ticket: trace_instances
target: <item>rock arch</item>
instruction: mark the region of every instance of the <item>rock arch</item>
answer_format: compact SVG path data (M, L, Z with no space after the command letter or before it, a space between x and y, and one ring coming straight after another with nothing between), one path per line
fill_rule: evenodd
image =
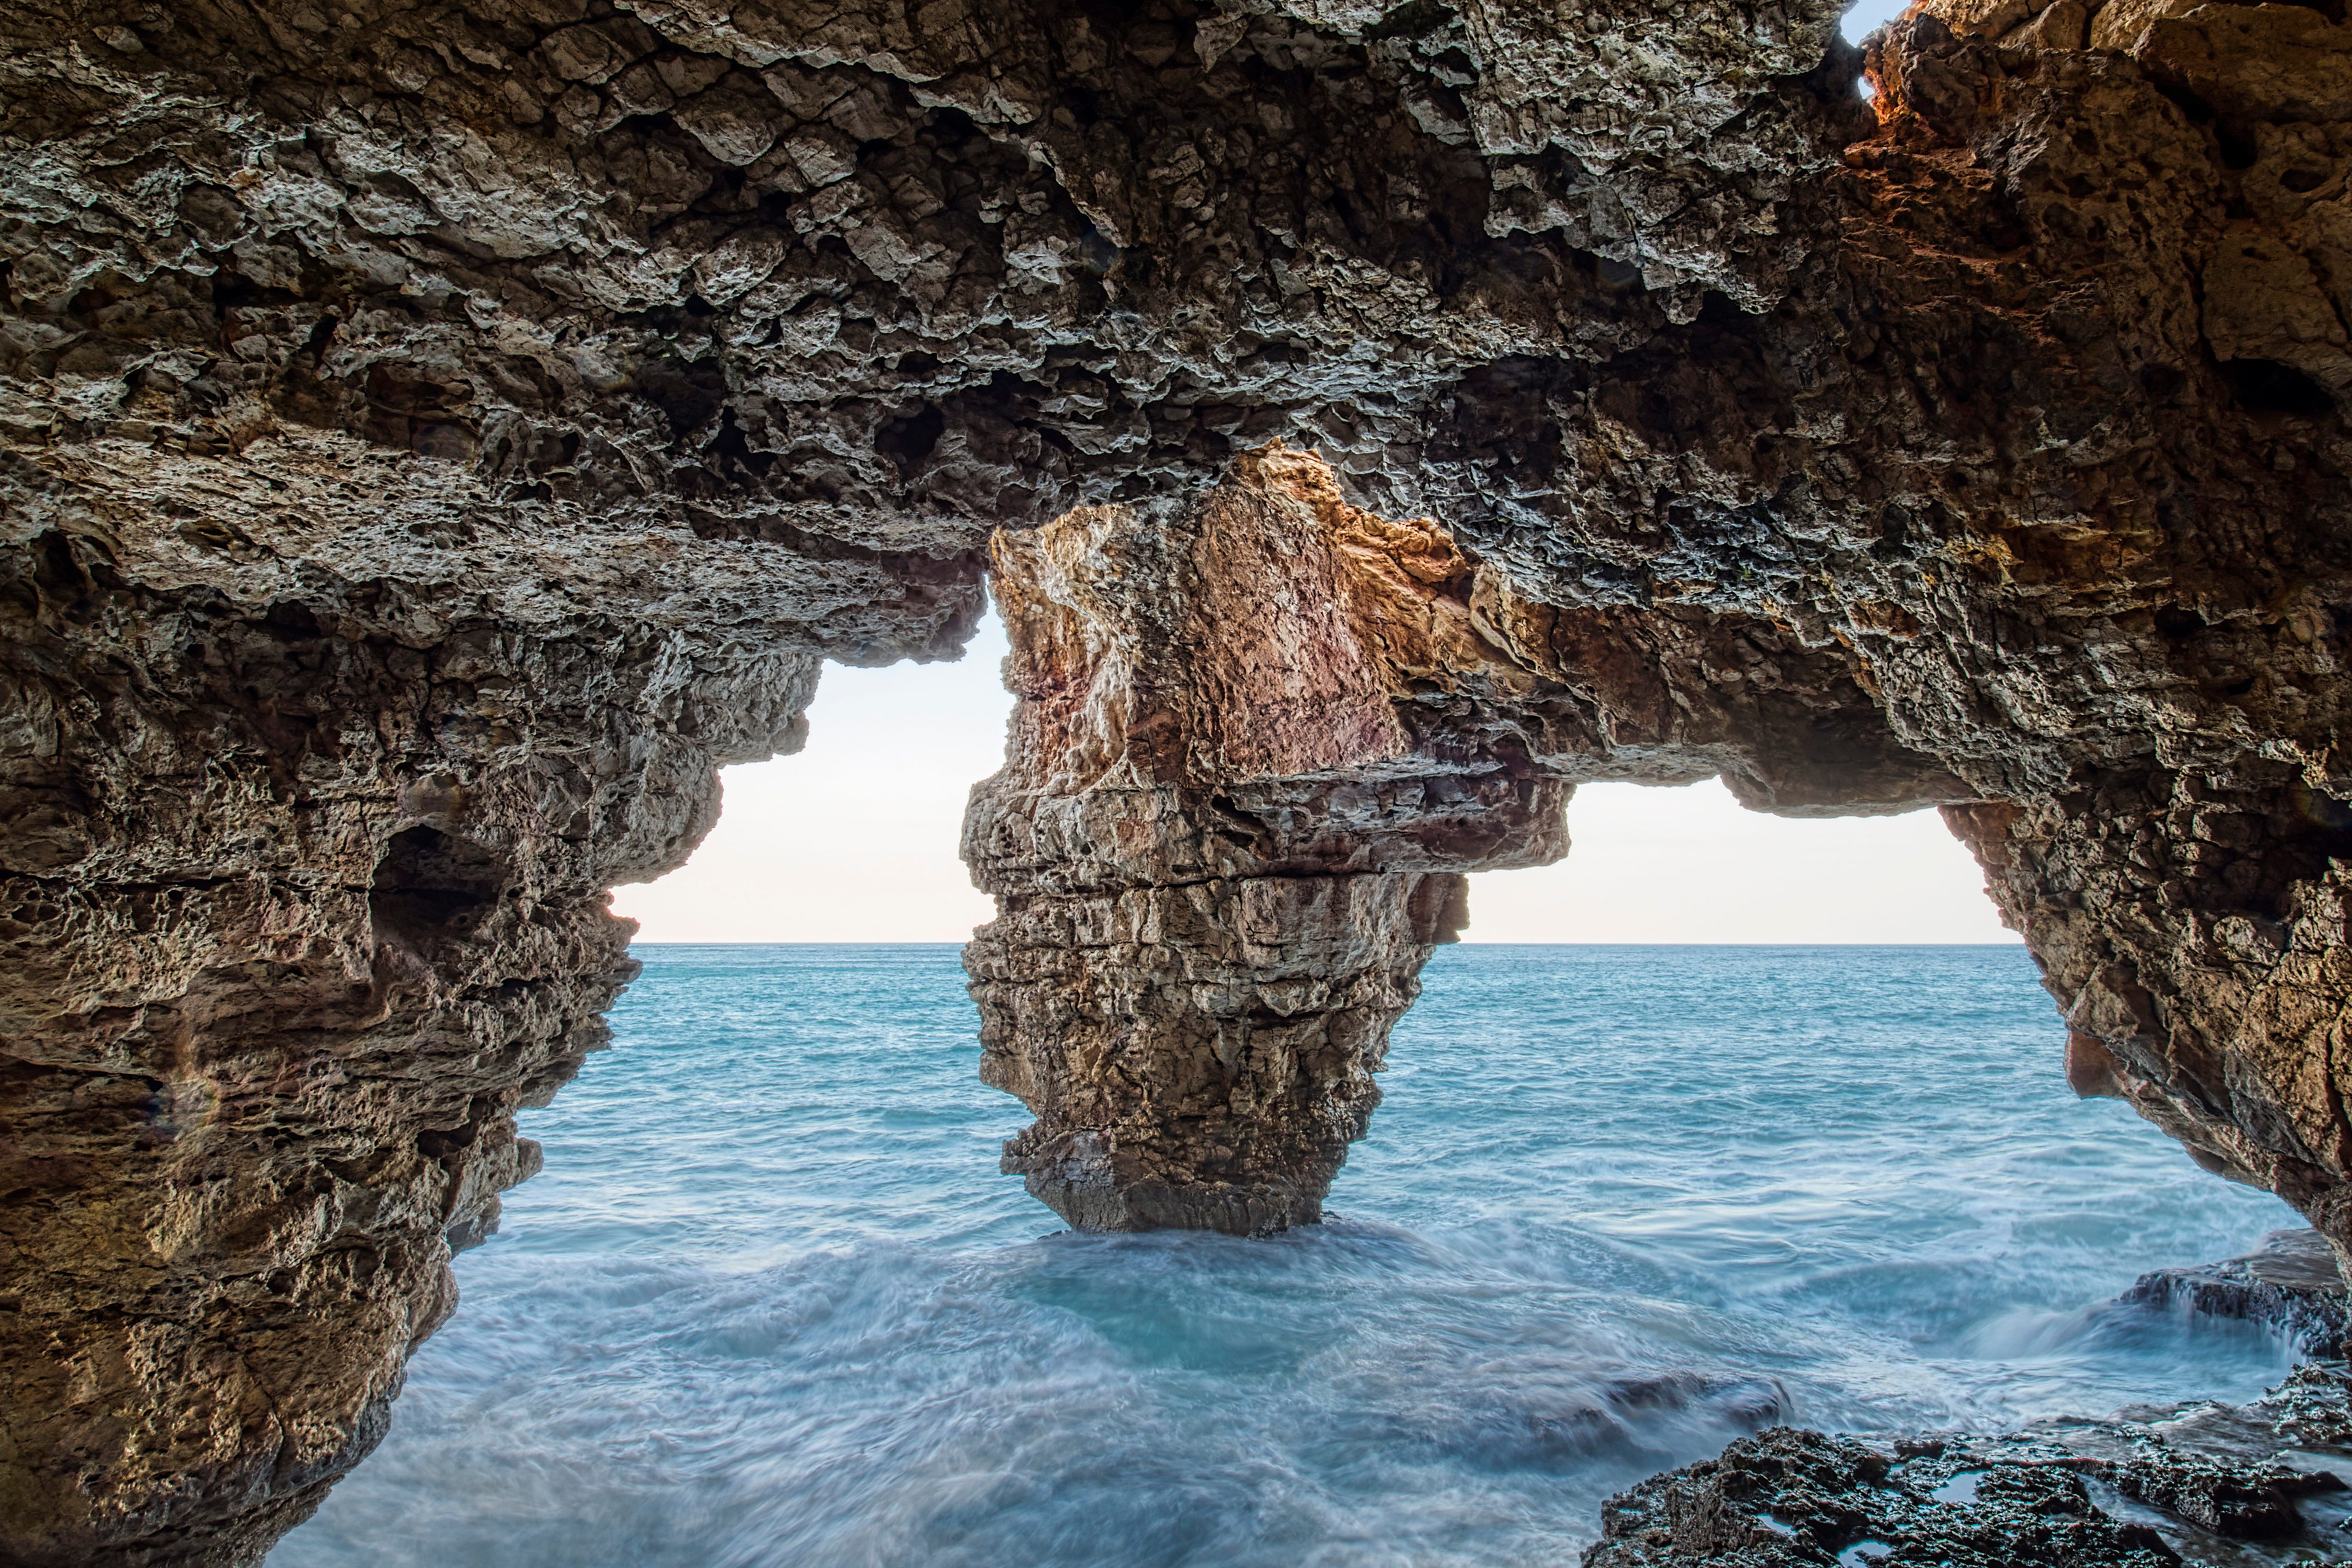
M1466 871L1543 864L1568 852L1564 813L1576 782L1615 777L1674 783L1727 773L1750 804L1801 813L1883 811L1971 798L1966 784L1890 734L1847 649L1809 647L1787 627L1740 615L1686 622L1696 649L1664 648L1648 616L1564 610L1522 598L1506 573L1465 554L1434 521L1393 522L1349 505L1321 459L1277 447L1242 456L1222 482L1179 508L1087 508L996 543L992 576L1013 647L1009 679L1019 698L1006 769L973 792L964 854L1002 911L966 952L983 1020L983 1079L1022 1096L1040 1120L1007 1147L1004 1166L1076 1226L1110 1230L1176 1226L1258 1233L1318 1218L1321 1196L1380 1098L1372 1076L1434 945L1453 941L1466 918Z
M324 5L94 0L0 16L6 309L0 325L0 1550L24 1563L249 1562L375 1440L410 1348L450 1310L449 1246L478 1237L536 1157L511 1118L572 1072L630 966L602 890L677 863L713 819L717 764L793 748L821 660L947 657L970 631L992 558L1018 626L1021 743L976 804L966 847L1004 909L973 949L992 1074L1041 1114L1011 1157L1076 1219L1256 1228L1306 1218L1370 1101L1363 1069L1456 907L1462 868L1554 852L1558 804L1575 779L1728 774L1750 805L1804 813L1943 802L2064 1008L2076 1086L2126 1096L2220 1171L2273 1186L2352 1242L2342 1089L2352 770L2342 736L2352 593L2345 501L2347 26L2309 6L1932 1L1872 46L1868 103L1822 0L1596 8L1290 0L699 5L663 0L360 0Z

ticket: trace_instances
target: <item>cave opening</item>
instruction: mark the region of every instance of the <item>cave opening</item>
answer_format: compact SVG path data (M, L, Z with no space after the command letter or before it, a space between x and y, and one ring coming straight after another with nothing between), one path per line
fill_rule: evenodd
M2017 944L1985 893L1982 870L1932 808L1885 816L1794 818L1748 811L1718 779L1682 787L1603 783L1580 785L1568 811L1571 853L1549 867L1472 873L1467 942L1830 945Z
M960 942L992 912L955 853L966 796L971 785L1001 766L1012 697L1003 687L999 668L1005 651L1002 623L991 614L957 659L867 668L829 664L808 712L808 738L801 751L722 771L723 806L717 824L685 866L656 881L623 888L615 895L614 912L641 922L637 946L674 942Z
M1583 785L1569 812L1577 848L1554 868L1475 875L1465 942L1439 951L1391 1050L1387 1100L1339 1179L1323 1223L1273 1237L1067 1233L992 1163L1018 1109L980 1086L957 950L909 912L962 875L951 837L980 747L992 763L1004 710L992 619L960 665L827 671L803 752L730 773L730 806L668 905L625 889L619 907L647 921L646 971L612 1015L617 1043L524 1128L547 1146L546 1171L511 1194L503 1234L457 1262L467 1305L416 1354L392 1435L271 1557L272 1567L572 1562L625 1541L633 1562L700 1563L742 1539L789 1560L1143 1561L1190 1517L1243 1518L1238 1549L1261 1540L1384 1538L1432 1552L1448 1515L1512 1518L1496 1552L1563 1535L1635 1475L1772 1424L2007 1423L2153 1396L2249 1395L2281 1374L2290 1351L2259 1326L2200 1324L2120 1300L2145 1262L2221 1256L2292 1216L2275 1198L2213 1181L2121 1104L2071 1097L2031 961L1992 924L1975 866L1934 815L1793 821L1745 811L1723 786ZM834 849L866 888L824 869Z
M254 1563L394 1426L394 1445L285 1557L378 1563L1555 1561L1622 1487L1776 1418L1921 1433L2257 1387L2281 1348L2126 1310L2134 1268L2217 1257L2283 1211L2175 1156L2281 1194L2351 1261L2351 562L2336 438L2347 384L2345 5L1927 0L1852 47L1894 5L1054 5L1039 7L434 6L276 20L236 7L32 8L12 33L0 482L12 521L0 656L8 997L0 1560ZM1855 854L1892 891L1864 898L1830 853L1674 855L1584 815L1560 884L1491 872L1559 859L1572 780L1688 780L1717 770L1772 811L1945 806L2030 945L1906 944L1924 902L1884 848ZM717 821L716 768L799 743L821 663L943 655L978 612L983 549L1030 666L1003 783L987 661L830 680L813 754L733 775L734 806L689 875L650 889ZM824 781L834 738L865 720L889 743ZM908 709L882 695L901 676L986 689Z

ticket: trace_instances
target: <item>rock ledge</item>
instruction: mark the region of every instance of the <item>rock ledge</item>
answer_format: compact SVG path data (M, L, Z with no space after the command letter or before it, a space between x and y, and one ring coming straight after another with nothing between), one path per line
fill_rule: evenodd
M2275 1231L2265 1236L2252 1254L2221 1263L2194 1268L2159 1269L2144 1275L2118 1300L2126 1304L2180 1309L2193 1314L2252 1321L2280 1330L2310 1353L2336 1353L2352 1326L2345 1287L2333 1247L2315 1230L2302 1228Z
M1582 1568L1668 1568L1705 1563L1727 1568L1994 1568L2027 1563L2069 1568L2146 1568L2182 1562L2232 1568L2352 1561L2352 1378L2340 1363L2308 1363L2261 1398L2241 1407L2212 1401L2126 1408L2107 1420L2053 1419L1990 1438L1950 1434L1833 1436L1783 1425L1730 1443L1719 1456L1643 1481L1603 1505L1601 1539L1585 1552ZM2269 1323L2311 1345L2342 1339L2346 1300L2326 1243L2313 1232L2273 1232L2249 1256L2204 1268L2159 1270L2143 1277L2119 1301Z

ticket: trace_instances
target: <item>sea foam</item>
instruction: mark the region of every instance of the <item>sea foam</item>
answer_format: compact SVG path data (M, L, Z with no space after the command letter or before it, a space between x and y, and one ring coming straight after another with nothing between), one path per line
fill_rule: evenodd
M389 1438L270 1559L272 1568L647 1565L1489 1566L1563 1560L1592 1535L1608 1493L1776 1419L1838 1428L1995 1427L2151 1399L2250 1396L2289 1363L2275 1335L2105 1304L2145 1268L2230 1256L2294 1217L2279 1202L2214 1180L2122 1106L2067 1093L2059 1023L2021 949L1459 948L1441 952L1393 1044L1386 1102L1331 1194L1332 1223L1261 1242L1209 1235L1075 1237L994 1168L998 1143L1026 1121L1017 1103L977 1083L973 1018L952 947L656 947L614 1016L615 1044L525 1129L546 1143L546 1173L509 1195L503 1234L459 1259L460 1311L416 1356Z

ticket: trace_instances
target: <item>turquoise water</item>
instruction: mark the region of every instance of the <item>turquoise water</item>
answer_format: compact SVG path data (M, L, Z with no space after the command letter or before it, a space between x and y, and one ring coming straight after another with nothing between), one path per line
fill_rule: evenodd
M995 1169L997 1143L1026 1121L1018 1104L977 1084L973 1016L952 947L640 947L646 971L614 1014L616 1044L526 1129L546 1145L547 1172L509 1195L503 1233L459 1259L460 1312L415 1358L389 1438L270 1559L271 1565L970 1566L1543 1564L1574 1560L1607 1493L1773 1418L1844 1428L2004 1424L2150 1399L2249 1395L2287 1365L2286 1349L2262 1332L2104 1305L2144 1268L2228 1257L2294 1216L2273 1198L2224 1184L2116 1102L2076 1102L2062 1081L2059 1022L2021 949L1456 947L1441 952L1394 1042L1383 1107L1332 1194L1333 1223L1265 1242L1199 1235L1075 1237Z

